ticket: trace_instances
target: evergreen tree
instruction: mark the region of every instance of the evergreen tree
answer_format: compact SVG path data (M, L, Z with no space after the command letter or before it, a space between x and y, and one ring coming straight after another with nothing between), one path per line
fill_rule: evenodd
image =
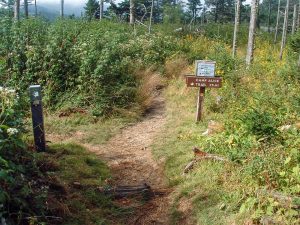
M220 22L234 21L235 9L235 4L234 0L205 0L205 3L208 8L211 8L211 11L214 16L214 19L213 19L215 23Z
M85 12L85 16L90 20L94 17L95 13L99 7L99 5L97 1L98 0L88 0L85 7L84 6Z
M195 18L197 17L197 13L201 6L201 0L188 0L188 1L187 5L189 10L191 11L192 17L192 18L196 17Z
M181 4L173 5L166 4L168 5L164 5L163 16L163 23L168 24L179 24L181 23L184 16L184 13L183 8Z

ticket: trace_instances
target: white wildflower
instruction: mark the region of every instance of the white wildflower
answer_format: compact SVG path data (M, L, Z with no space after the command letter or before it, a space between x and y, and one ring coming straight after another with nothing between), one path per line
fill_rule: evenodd
M8 128L7 130L7 134L10 136L15 135L19 132L18 129L14 128Z
M7 93L14 94L15 94L15 90L11 89L7 89Z

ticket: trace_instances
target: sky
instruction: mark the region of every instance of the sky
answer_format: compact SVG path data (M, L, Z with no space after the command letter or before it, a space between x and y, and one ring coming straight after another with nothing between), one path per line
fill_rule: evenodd
M65 4L69 4L80 5L84 5L86 2L86 0L65 0ZM43 4L44 3L55 3L60 4L60 0L37 0L37 3Z
M87 0L65 0L65 3L68 4L83 5L85 4ZM44 3L56 3L56 1L58 5L60 2L60 0L37 0L37 2ZM248 3L250 3L250 0L245 1Z
M66 5L68 9L69 10L65 9L69 12L65 12L68 14L72 14L73 13L78 16L80 16L80 13L84 11L84 9L83 8L88 0L64 0ZM60 6L60 1L62 0L37 0L37 5L40 6L45 6L49 8L49 7L59 12ZM121 0L115 0L116 3L123 1ZM246 3L250 3L251 0L246 0ZM182 0L184 2L188 0ZM201 2L204 2L204 0L201 0ZM107 6L109 5L108 3Z

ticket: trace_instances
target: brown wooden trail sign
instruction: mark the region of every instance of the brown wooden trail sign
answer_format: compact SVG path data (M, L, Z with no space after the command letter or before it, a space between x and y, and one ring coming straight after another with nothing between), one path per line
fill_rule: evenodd
M222 78L220 77L215 77L215 66L216 62L212 61L201 60L197 60L196 63L196 76L192 75L187 75L186 77L186 81L187 87L199 87L198 99L197 104L197 109L196 120L197 122L201 120L202 120L203 115L203 107L205 91L205 88L221 88L222 86Z
M220 77L200 77L192 76L188 75L187 77L186 75L186 81L187 87L199 87L216 88L220 88L222 85L222 78Z

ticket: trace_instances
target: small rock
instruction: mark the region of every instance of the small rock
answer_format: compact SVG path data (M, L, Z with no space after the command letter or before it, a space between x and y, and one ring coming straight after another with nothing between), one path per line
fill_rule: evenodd
M220 105L222 98L221 96L217 96L216 99L216 104L219 105Z
M216 133L222 132L224 129L224 125L221 123L211 120L210 120L208 124L208 127L206 131L201 134L204 136L205 136Z
M73 186L76 188L80 188L82 186L80 182L73 182Z
M204 136L210 135L209 134L209 129L206 130L206 131L201 134Z
M281 132L286 131L290 129L291 129L292 125L284 125L278 128Z
M226 204L224 203L222 203L219 208L220 210L224 210L226 208Z
M300 122L298 122L293 125L297 128L295 129L300 129Z

